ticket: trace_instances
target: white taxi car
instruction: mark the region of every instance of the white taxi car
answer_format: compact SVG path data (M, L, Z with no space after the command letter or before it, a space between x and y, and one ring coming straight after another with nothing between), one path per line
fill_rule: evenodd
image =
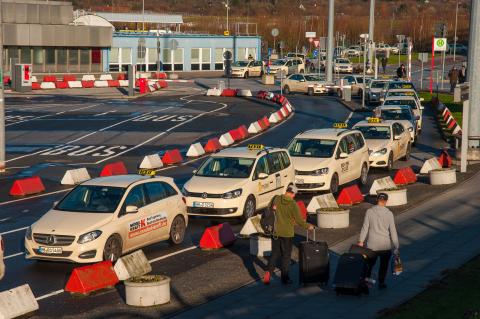
M406 105L380 105L374 112L376 117L382 118L385 120L394 120L399 122L410 132L411 141L413 144L416 142L418 134L417 126L417 122L420 118L417 116L415 116L410 106Z
M403 126L401 123L388 120L384 121L378 118L368 118L367 120L361 121L354 125L353 129L361 131L366 141L369 151L370 167L383 167L390 171L393 167L393 162L401 159L408 160L410 156L411 148L410 134Z
M161 241L169 239L172 244L179 244L183 241L188 221L185 204L179 190L171 177L150 177L138 175L118 175L92 179L77 186L27 230L25 237L26 258L83 263L90 263L105 260L116 260L127 252Z
M338 58L334 60L333 65L333 72L338 73L353 73L353 65L349 59L345 58Z
M305 93L311 96L315 94L324 94L329 93L329 88L326 81L322 81L318 75L293 74L286 78L283 82L283 90L285 94L296 92Z
M369 167L369 159L368 148L360 131L343 128L315 129L298 134L290 143L288 148L295 170L295 184L300 191L307 192L329 191L337 194L339 186L358 179L362 185L367 184L367 178Z
M232 77L247 78L253 76L262 76L264 68L263 63L262 61L256 61L250 60L252 61L238 61L232 64L232 68L231 66L232 71L231 75Z
M3 258L4 258L4 251L5 247L4 245L4 241L1 235L0 236L0 280L4 277L5 271L5 266Z
M247 147L237 147L224 150L217 153L208 158L195 172L193 177L184 185L183 192L186 199L188 214L215 217L241 217L245 219L253 216L257 210L267 207L273 197L284 193L287 187L294 182L294 170L288 152L284 149L264 147L253 145Z
M295 58L293 59L285 59L275 60L270 64L269 69L269 73L272 74L278 74L282 73L285 75L297 73L305 73L305 65L304 61L300 58Z
M395 96L389 95L391 96L386 97L383 102L383 105L407 105L411 107L413 114L419 118L417 121L417 130L420 132L422 128L422 120L424 107L421 104L422 99L418 99L413 96Z

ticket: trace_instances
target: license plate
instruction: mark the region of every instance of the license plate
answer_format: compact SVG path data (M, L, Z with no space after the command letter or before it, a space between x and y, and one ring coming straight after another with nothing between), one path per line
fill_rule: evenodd
M193 202L193 207L209 208L213 208L214 206L214 204L210 202Z
M304 183L304 179L296 179L295 182L297 184L303 184Z
M45 254L62 254L63 250L62 247L39 247L39 252Z

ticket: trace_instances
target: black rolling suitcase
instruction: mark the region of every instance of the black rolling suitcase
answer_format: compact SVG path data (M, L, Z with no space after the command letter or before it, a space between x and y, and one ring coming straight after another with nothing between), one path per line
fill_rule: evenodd
M363 257L369 261L375 258L376 256L376 255L375 251L363 246L360 246L355 244L353 245L352 245L349 251L349 253L354 253L363 255Z
M369 266L366 259L361 254L355 253L345 253L340 257L335 274L334 283L334 287L337 294L351 294L360 296L363 293L368 294L368 287L366 281L365 281Z
M328 244L325 242L321 242L315 241L315 230L314 233L314 237L313 241L308 241L308 230L306 241L301 242L299 248L299 280L300 284L321 284L326 285L329 280L330 264L329 259Z

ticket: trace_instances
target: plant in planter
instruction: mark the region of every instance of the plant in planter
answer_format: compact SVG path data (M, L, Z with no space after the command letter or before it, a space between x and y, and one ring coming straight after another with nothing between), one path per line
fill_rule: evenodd
M331 228L335 229L340 228L345 228L349 227L349 209L344 208L340 207L324 207L326 208L321 208L316 211L317 215L317 226L321 228Z
M126 292L126 302L128 305L144 307L164 304L170 302L170 277L159 275L142 275L144 276L134 277L125 281L124 281Z

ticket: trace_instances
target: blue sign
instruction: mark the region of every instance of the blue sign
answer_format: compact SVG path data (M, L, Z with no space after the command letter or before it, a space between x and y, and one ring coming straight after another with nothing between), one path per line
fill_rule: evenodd
M313 55L315 58L318 57L318 52L319 54L318 49L316 49L313 51Z
M268 48L268 55L269 57L272 53L272 48Z

